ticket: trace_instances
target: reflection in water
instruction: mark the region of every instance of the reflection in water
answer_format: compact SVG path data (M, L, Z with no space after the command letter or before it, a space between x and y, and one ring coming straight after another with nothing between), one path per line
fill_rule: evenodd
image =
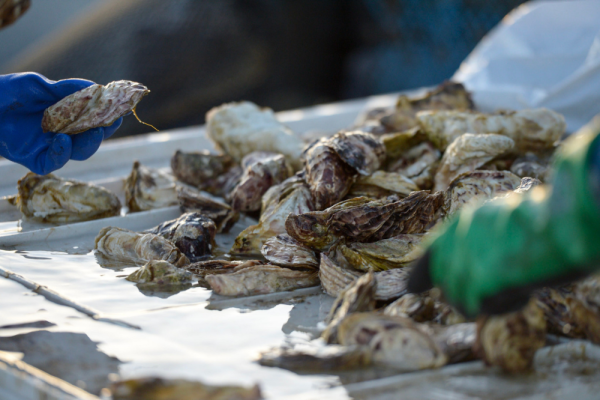
M140 292L146 296L152 297L156 297L164 299L168 298L176 294L189 289L195 285L190 284L181 284L175 285L167 284L145 283L140 284L135 285Z

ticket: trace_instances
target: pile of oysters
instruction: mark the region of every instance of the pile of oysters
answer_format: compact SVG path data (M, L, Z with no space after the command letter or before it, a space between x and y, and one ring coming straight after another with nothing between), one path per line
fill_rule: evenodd
M153 169L136 162L125 183L126 213L179 205L182 216L140 233L109 226L101 230L95 241L96 254L102 259L142 266L125 279L141 284L176 285L197 282L224 296L247 296L317 286L336 299L323 330L321 345L311 350L277 349L262 355L260 364L316 373L378 364L406 372L479 358L513 373L530 368L536 350L548 343L548 334L600 341L600 289L596 276L564 288L547 288L537 293L521 312L469 321L445 302L437 289L419 295L407 294L406 283L411 264L423 254L422 243L433 229L459 210L504 196L516 196L548 181L550 160L566 130L564 117L548 109L500 111L490 115L476 111L469 93L460 84L447 82L419 97L400 96L395 107L370 110L360 117L352 128L307 143L276 119L272 111L248 102L231 103L216 107L207 114L206 132L220 153L176 151L171 160L171 171ZM80 221L118 215L122 211L118 198L104 188L54 177L29 174L19 181L17 204L27 218L47 222ZM227 232L237 223L242 213L257 220L238 235L232 247L215 255L215 236Z

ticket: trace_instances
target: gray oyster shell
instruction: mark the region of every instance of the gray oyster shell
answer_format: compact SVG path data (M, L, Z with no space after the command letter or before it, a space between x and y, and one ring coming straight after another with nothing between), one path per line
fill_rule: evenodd
M302 268L310 268L317 269L319 266L319 261L314 251L286 234L281 234L266 240L261 250L262 255L271 263L280 266L293 269Z
M230 206L222 202L213 199L189 188L183 187L179 187L176 192L179 206L182 212L187 213L193 212L198 213L213 220L217 227L217 233L227 233L239 218L239 213L235 212Z
M344 162L363 175L369 175L380 169L386 158L386 150L384 144L375 136L367 132L355 131L350 132L340 131L329 140L328 144L338 155Z
M174 176L180 181L200 189L216 195L221 194L218 180L221 176L229 171L234 165L233 161L229 156L213 154L207 151L189 152L184 152L177 150L171 159L171 168Z
M178 204L175 179L170 175L157 169L147 167L140 164L139 161L135 161L130 175L126 178L125 185L125 190L126 204L130 212L134 212L143 211L177 205Z
M411 148L405 152L394 161L388 164L387 171L394 172L401 174L411 180L422 190L431 189L433 186L433 181L441 155L440 151L435 148L430 142L423 142Z
M178 268L166 261L162 260L152 260L125 278L126 280L140 284L178 285L192 282L193 274L181 268Z

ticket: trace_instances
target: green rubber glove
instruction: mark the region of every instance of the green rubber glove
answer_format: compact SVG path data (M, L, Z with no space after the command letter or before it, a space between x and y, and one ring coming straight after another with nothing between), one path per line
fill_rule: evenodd
M591 185L596 184L597 176L590 178L590 159L599 144L600 120L596 120L566 141L558 152L554 168L555 173L552 185L537 187L523 195L515 195L489 202L478 208L466 208L449 221L433 236L425 256L416 263L409 280L408 291L420 292L436 286L441 288L447 301L470 317L483 313L492 314L513 311L525 305L532 291L537 288L578 279L600 268L600 204L594 196Z

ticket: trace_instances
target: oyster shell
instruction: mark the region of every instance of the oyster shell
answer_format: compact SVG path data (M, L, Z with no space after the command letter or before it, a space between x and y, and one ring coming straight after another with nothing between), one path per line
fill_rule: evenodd
M355 171L345 163L342 160L334 150L330 147L328 139L322 139L306 149L304 154L306 174L306 181L310 189L317 210L323 210L339 202L347 194L354 179Z
M521 179L521 182L518 188L513 191L516 193L523 193L527 192L533 188L542 184L540 180L533 178L526 177Z
M259 364L264 366L281 368L296 372L307 373L330 373L336 371L345 371L369 366L371 363L371 350L365 347L355 347L327 346L320 348L312 348L299 350L285 349L275 349L261 354Z
M92 128L111 126L117 119L134 110L141 99L150 92L147 87L139 83L125 80L111 82L105 86L95 84L69 95L45 110L41 124L43 132L51 132L69 134L76 134Z
M451 306L439 300L436 296L425 293L420 294L406 294L387 306L384 310L384 315L399 316L412 319L417 322L427 322L431 321L443 325L451 325L465 322L465 318L455 309Z
M23 15L29 8L31 4L31 0L6 0L0 3L0 29L10 25Z
M351 187L348 195L352 197L358 197L362 196L374 198L378 198L388 196L392 194L396 194L402 197L408 196L412 192L420 189L413 181L401 174L392 172L387 172L379 170L368 176L360 176Z
M426 136L420 132L418 128L409 129L409 130L381 135L380 138L386 149L386 159L390 161L395 160L400 157L412 148L413 148L427 140Z
M301 167L300 156L304 146L301 138L276 119L272 110L268 108L259 108L256 104L244 101L237 103L228 103L212 109L206 114L206 129L208 137L226 154L230 156L237 162L241 162L244 156L256 151L265 151L283 154L292 167L298 171Z
M239 182L230 195L232 208L236 211L249 212L260 210L262 197L271 186L278 184L282 182L293 174L283 155L279 154L264 152L254 152L245 156L242 161L242 167L244 171Z
M176 219L164 222L154 228L145 231L151 233L161 236L175 244L175 246L193 262L211 255L212 249L215 244L215 237L217 229L215 224L210 218L198 213L186 213Z
M537 305L533 298L525 308L517 312L491 317L482 317L477 321L478 327L477 341L476 345L484 360L489 365L497 365L507 372L516 373L521 372L530 368L536 351L545 345L546 337L546 324L542 310Z
M342 291L333 304L331 309L325 321L328 325L322 336L327 343L337 343L338 329L341 322L349 315L356 312L371 311L375 309L376 302L374 297L376 288L376 281L371 271L357 279L349 286Z
M151 260L142 267L125 278L126 280L141 284L182 284L192 282L193 274L181 268L178 268L166 261L162 260Z
M315 271L303 271L293 270L272 265L259 265L247 266L243 264L235 267L233 272L225 274L214 274L205 276L205 279L216 294L228 296L247 296L271 293L315 286L319 284L318 273Z
M203 261L192 263L184 267L188 271L189 271L198 277L203 278L208 275L215 274L230 273L234 271L234 268L245 263L242 261L216 260L206 260L208 261ZM253 260L251 261L247 261L247 263L252 263L252 265L259 265L264 263L257 260Z
M492 134L469 134L467 133L455 139L447 148L441 161L437 172L434 178L434 191L446 190L452 181L458 176L464 173L473 171L492 159L511 150L514 146L514 141L508 137L502 135Z
M394 269L378 272L374 274L377 284L376 286L375 299L379 301L388 301L396 299L406 294L407 292L407 283L410 271L410 267L406 267L401 269Z
M354 131L350 132L340 131L329 140L328 145L335 150L338 155L344 162L363 175L369 175L378 170L384 162L386 157L386 150L384 144L376 137L369 133L358 131Z
M314 251L292 238L286 234L280 234L265 241L261 251L262 255L270 262L276 265L288 268L310 268L317 269L319 266L319 262Z
M120 228L108 226L102 229L95 239L95 244L94 249L107 258L119 261L138 263L146 263L153 260L163 260L168 262L179 268L189 264L188 258L180 252L174 244L160 236L150 233L139 233Z
M125 185L125 190L126 204L131 212L143 211L177 205L178 203L175 179L170 175L157 169L147 167L140 164L139 161L135 161L130 175L126 178Z
M344 268L334 261L330 259L327 254L323 253L320 258L319 279L320 277L321 284L325 292L332 297L338 297L344 289L362 275L362 273L348 268Z
M447 199L444 208L447 215L451 215L461 208L468 204L473 205L516 190L521 185L521 179L509 171L489 171L477 170L477 171L466 173L456 178L450 185L447 191Z
M583 329L575 318L581 313L573 313L570 306L576 307L583 306L579 301L569 303L567 299L573 297L572 289L564 287L560 288L550 288L546 287L536 291L534 295L538 306L544 313L547 325L547 332L573 338L585 338L585 333Z
M507 111L494 114L486 114L473 112L453 111L422 111L417 114L417 118L422 129L429 139L438 149L443 150L458 137L467 132L478 134L495 133L507 136L515 141L515 150L521 153L551 148L554 144L564 133L566 129L566 124L563 116L551 110L541 108L515 111Z
M448 359L448 363L453 363L465 361L476 358L476 356L473 350L476 340L476 336L477 330L476 323L458 323L454 325L444 326L433 324L421 325L420 328L427 331Z
M235 212L230 206L222 202L215 200L203 195L196 191L183 187L179 187L176 192L179 205L182 212L187 213L193 212L202 214L204 216L209 218L215 222L217 229L217 233L227 233L239 218L239 213Z
M355 313L348 316L341 322L338 331L338 340L340 344L347 346L357 345L362 346L367 346L373 351L372 358L375 363L393 367L405 371L411 371L429 368L437 368L447 363L448 359L438 344L423 330L416 324L405 318L382 315L373 312L369 313Z
M308 212L314 209L312 198L308 187L302 178L298 176L295 176L290 178L278 185L271 187L263 197L262 211L258 224L250 226L240 233L236 239L229 253L242 255L255 254L259 254L266 240L277 235L286 233L286 229L285 224L287 216L294 213L303 213Z
M120 201L116 195L102 187L86 183L59 178L51 174L43 176L32 173L28 173L18 181L18 193L15 202L24 217L30 220L42 222L72 222L92 220L119 215L121 207Z
M433 187L433 180L441 154L430 142L424 142L414 147L407 151L395 161L389 164L387 170L391 172L396 172L410 179L421 189L429 189Z
M167 379L156 377L147 377L120 381L113 383L110 389L114 400L188 400L196 399L219 400L259 400L263 398L261 394L260 388L257 384L252 387L228 386L217 386L207 385L200 382L180 379Z
M339 244L338 249L352 268L364 271L383 271L395 268L400 268L417 259L423 254L420 244L423 235L411 234L403 234L387 239L383 239L376 242L366 243L361 243Z
M210 193L218 194L220 188L218 186L218 178L229 171L234 165L233 161L229 156L212 154L208 151L190 152L184 152L177 150L171 159L171 168L174 176L180 181Z

